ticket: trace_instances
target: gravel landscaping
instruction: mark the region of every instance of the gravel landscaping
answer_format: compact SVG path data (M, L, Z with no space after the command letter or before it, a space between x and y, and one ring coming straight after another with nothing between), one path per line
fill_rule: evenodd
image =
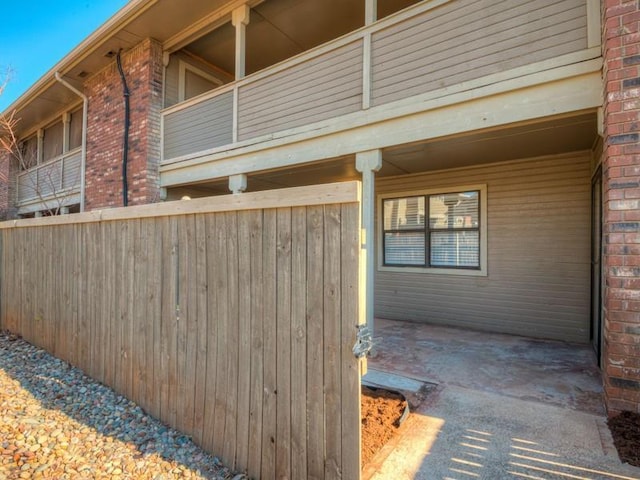
M5 332L0 334L0 479L143 479L166 480L177 478L237 480L247 478L226 469L217 458L201 450L187 437L169 428L143 412L140 407L86 376L81 371L14 336Z

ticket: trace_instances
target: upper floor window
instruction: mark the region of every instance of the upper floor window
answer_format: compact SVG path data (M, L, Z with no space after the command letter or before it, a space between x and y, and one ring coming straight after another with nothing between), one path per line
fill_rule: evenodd
M484 188L445 191L439 192L419 192L405 196L396 196L382 199L382 267L413 267L429 269L481 270L483 266L483 245L485 241L482 229L483 220Z

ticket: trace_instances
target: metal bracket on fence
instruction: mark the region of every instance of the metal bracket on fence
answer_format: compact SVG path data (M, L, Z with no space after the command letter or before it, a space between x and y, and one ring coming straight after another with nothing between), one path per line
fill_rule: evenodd
M356 342L353 347L353 353L356 358L364 358L369 353L373 346L373 339L371 330L368 325L357 325L357 338Z

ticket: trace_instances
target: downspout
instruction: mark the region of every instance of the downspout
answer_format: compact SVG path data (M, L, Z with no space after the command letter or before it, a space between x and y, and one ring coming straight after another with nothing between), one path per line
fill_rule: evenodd
M80 203L80 212L84 212L85 208L85 176L86 168L87 146L88 104L88 97L85 95L62 78L59 72L55 72L55 79L78 96L83 99L83 113L82 130L81 153Z
M129 140L130 118L130 93L122 66L121 59L121 53L122 49L120 49L117 54L116 59L117 66L120 76L123 88L123 93L125 109L123 146L122 167L122 179L123 201L123 206L128 206L128 183L127 174L128 154Z

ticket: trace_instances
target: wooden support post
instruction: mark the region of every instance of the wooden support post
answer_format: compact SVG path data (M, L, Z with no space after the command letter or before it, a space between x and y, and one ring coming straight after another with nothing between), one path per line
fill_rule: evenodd
M245 76L246 56L246 26L250 20L250 7L246 4L233 10L232 15L232 24L235 28L235 79L238 80Z
M229 189L232 193L237 194L241 193L245 191L247 187L247 174L236 174L238 175L233 175L229 177Z
M375 198L375 172L379 171L382 166L382 154L380 149L356 153L356 169L362 173L362 217L361 238L361 268L366 279L366 283L364 306L366 322L373 336L374 322L374 286L375 264L374 248Z
M65 112L62 116L63 130L63 146L62 151L65 153L69 151L70 137L70 128L71 116L69 112Z
M365 25L370 25L377 21L377 0L365 0Z
M38 129L37 134L37 147L36 158L37 164L41 164L43 162L44 150L44 130L42 129Z

